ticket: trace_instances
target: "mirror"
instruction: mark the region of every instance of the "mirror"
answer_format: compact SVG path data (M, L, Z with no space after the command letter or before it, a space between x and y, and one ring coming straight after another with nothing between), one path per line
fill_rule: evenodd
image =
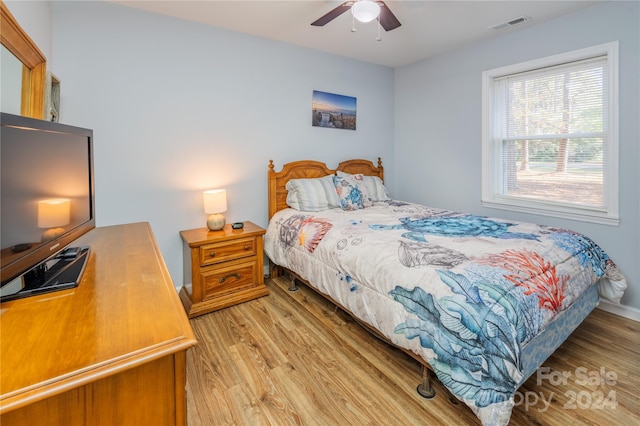
M0 2L0 39L3 47L22 63L22 75L20 101L20 115L41 119L45 119L46 68L46 59L30 37L23 30L10 12L4 2Z
M8 50L4 46L0 46L0 104L2 107L2 111L16 115L20 115L21 111L21 99L22 63Z

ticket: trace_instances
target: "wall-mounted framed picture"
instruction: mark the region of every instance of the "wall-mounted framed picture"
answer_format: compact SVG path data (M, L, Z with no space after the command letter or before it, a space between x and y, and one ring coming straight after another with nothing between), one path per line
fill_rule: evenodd
M353 130L356 130L356 98L347 96L314 90L312 104L312 126Z
M54 75L51 72L47 71L46 76L45 108L46 120L54 122L59 122L60 114L60 80Z

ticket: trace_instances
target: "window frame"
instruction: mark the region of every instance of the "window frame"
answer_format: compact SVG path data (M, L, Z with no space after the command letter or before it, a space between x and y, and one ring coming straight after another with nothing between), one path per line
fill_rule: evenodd
M482 75L482 195L481 202L484 207L609 225L618 226L619 221L618 123L618 42L616 41L587 48L484 71ZM501 150L501 141L493 137L498 120L495 111L493 87L495 78L588 59L597 56L606 56L609 82L606 141L604 152L606 161L603 173L604 209L591 208L587 206L572 206L556 202L528 199L501 194L500 187L502 168L500 160Z

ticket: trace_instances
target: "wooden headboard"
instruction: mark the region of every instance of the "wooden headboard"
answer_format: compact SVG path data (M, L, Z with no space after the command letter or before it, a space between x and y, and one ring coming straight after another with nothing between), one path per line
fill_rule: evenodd
M336 169L331 169L327 167L325 163L311 160L306 160L291 162L283 165L282 169L279 173L274 170L273 160L269 160L268 181L268 216L269 221L275 213L283 209L288 208L286 201L287 192L286 188L286 184L290 179L307 178L318 178L341 171L352 174L362 174L372 176L377 176L384 181L384 173L381 160L379 157L376 166L370 161L362 159L354 159L341 162Z

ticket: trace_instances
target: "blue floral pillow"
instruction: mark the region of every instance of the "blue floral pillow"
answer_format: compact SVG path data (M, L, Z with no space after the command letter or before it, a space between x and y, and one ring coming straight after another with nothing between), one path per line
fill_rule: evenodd
M356 210L372 206L373 204L367 192L366 186L362 179L358 179L354 174L353 176L334 176L333 181L340 201L340 205L343 210Z
M365 185L369 196L372 202L383 201L391 199L389 192L380 178L376 176L368 176L360 174L349 174L341 171L337 171L337 176L351 176L357 179L362 179Z

